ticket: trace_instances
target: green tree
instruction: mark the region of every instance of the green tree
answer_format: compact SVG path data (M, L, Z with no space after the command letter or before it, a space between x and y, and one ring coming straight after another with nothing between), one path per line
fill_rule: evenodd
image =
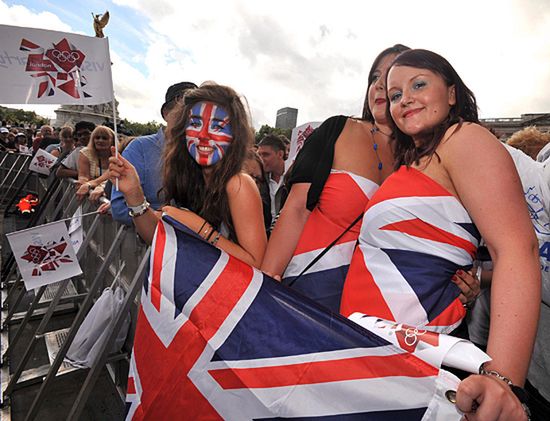
M279 135L283 135L289 139L290 140L292 129L288 129L276 128L270 126L266 124L265 124L260 127L260 129L255 134L255 142L256 144L260 142L266 135L271 134Z
M123 119L120 124L129 135L136 136L140 136L144 135L153 134L157 132L160 128L161 124L155 121L151 121L146 123L142 123L130 121L126 119Z
M21 126L26 125L34 125L38 127L45 124L48 124L49 120L48 119L38 115L32 111L25 111L21 109L16 109L4 107L0 106L0 121L4 122L5 124L13 126L17 125Z

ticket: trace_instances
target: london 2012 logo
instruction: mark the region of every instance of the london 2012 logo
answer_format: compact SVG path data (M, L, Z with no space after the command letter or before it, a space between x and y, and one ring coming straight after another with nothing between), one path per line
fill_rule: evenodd
M46 96L54 96L57 88L74 98L78 99L82 97L88 98L92 96L85 92L84 88L87 83L86 78L82 75L81 68L85 58L85 54L65 38L53 45L53 48L46 49L26 39L22 39L20 49L22 51L28 52L28 56L25 71L30 72L32 77L41 79L38 85L37 99Z
M59 242L53 241L45 245L39 244L29 244L26 249L25 253L20 257L23 259L34 265L32 276L41 276L43 271L55 271L62 264L73 263L73 261L67 252L67 241L62 237Z

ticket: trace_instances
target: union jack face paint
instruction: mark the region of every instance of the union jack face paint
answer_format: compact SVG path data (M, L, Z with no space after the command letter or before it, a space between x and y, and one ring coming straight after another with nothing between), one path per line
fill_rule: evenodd
M233 139L233 134L231 125L227 111L223 107L211 102L199 102L193 106L190 112L188 124L185 130L186 141L188 151L192 158L201 166L210 166L215 164L221 160Z

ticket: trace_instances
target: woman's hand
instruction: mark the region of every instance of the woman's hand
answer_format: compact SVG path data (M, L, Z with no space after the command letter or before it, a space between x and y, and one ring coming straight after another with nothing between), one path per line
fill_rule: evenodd
M457 390L456 401L456 405L458 409L465 413L465 419L469 421L527 421L527 416L517 397L512 392L509 386L503 381L491 376L483 375L471 375L460 383Z
M109 202L105 203L102 203L98 208L98 213L105 215L109 213L111 207L111 203Z
M82 184L78 188L76 192L76 196L79 202L81 202L88 194L91 188L91 186L86 182Z
M461 270L458 270L453 276L450 280L454 283L460 288L461 292L459 296L461 303L465 305L473 303L480 293L480 282L472 273Z
M140 204L144 201L144 196L137 171L132 164L119 154L118 157L112 156L109 159L109 179L115 187L118 179L118 188L124 196L127 204L131 206L135 206ZM115 151L115 147L111 147L111 152L114 156Z
M93 203L97 203L97 202L104 194L104 187L100 185L99 185L92 190L89 196L89 200Z

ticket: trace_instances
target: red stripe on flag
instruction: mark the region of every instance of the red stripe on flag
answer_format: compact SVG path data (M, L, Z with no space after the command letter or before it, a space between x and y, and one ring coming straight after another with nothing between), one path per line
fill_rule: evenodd
M129 377L128 380L127 390L127 394L135 394L136 392L135 382L133 377Z
M454 197L451 193L433 179L412 167L408 168L406 166L402 166L387 179L391 181L390 183L384 183L384 189L380 189L369 204L369 208L378 203L395 198L414 197L430 197L439 196L443 197L448 196Z
M349 174L341 173L334 173L329 175L318 205L313 211L307 221L293 255L297 255L316 250L320 251L327 246L339 236L367 206L368 198ZM357 240L362 221L358 221L336 244L340 244ZM337 203L337 206L327 208L324 203ZM346 202L340 199L344 190L346 194Z
M155 245L152 273L151 291L150 295L153 306L160 312L161 298L161 275L163 264L163 260L166 241L166 233L163 222L159 220L157 231L157 235Z
M399 354L387 356L368 356L338 360L309 362L272 367L238 368L229 368L209 371L209 373L223 389L262 388L347 381L349 380L368 379L395 376L417 378L415 377L437 376L438 370L409 354Z
M142 390L140 399L141 403L136 410L133 420L162 420L191 419L221 419L221 417L188 377L189 372L196 364L212 336L217 332L251 283L253 272L251 267L235 259L230 257L229 262L202 299L191 312L189 319L181 328L167 348L161 342L140 306L135 337L134 356ZM181 414L184 407L186 414Z
M365 264L364 257L360 248L356 248L353 256L343 289L340 311L341 314L348 318L353 312L360 312L385 319L394 321L395 319L379 287Z
M473 257L476 251L476 246L469 241L462 238L452 233L440 228L420 219L416 218L415 219L405 220L392 223L381 227L380 230L391 230L404 233L413 236L451 245L463 249Z
M441 312L438 316L428 323L428 326L451 326L458 322L464 318L466 314L465 308L457 297L446 309Z

